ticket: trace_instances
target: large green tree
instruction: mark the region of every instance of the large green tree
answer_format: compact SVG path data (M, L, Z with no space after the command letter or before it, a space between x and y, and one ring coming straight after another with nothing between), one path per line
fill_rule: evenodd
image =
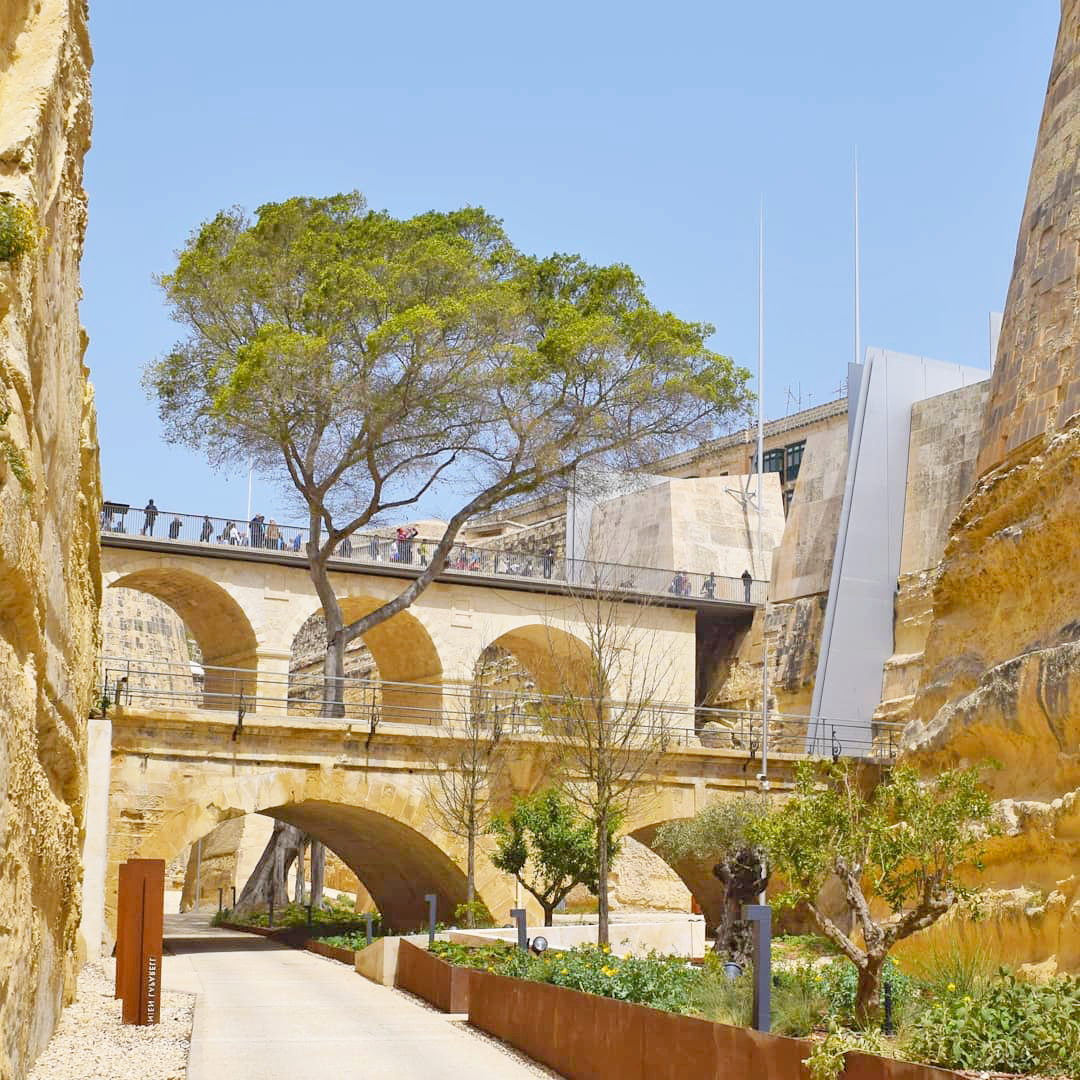
M794 794L775 811L750 828L751 837L767 852L772 872L786 882L785 890L773 903L781 907L804 902L822 933L839 947L858 969L856 1014L864 1023L873 1020L878 1010L881 975L889 950L899 941L931 925L972 890L965 872L981 869L984 840L994 831L992 799L980 783L981 768L946 770L924 784L913 766L897 765L868 795L856 767L849 763L827 764L799 763ZM844 889L846 905L863 942L841 929L818 903L828 876L837 875ZM887 913L882 918L874 913L873 901L881 902Z
M595 266L572 254L535 258L514 248L498 220L479 208L425 213L405 220L368 209L356 193L264 204L252 218L240 209L225 210L195 231L159 284L184 337L146 371L145 383L157 399L168 439L202 449L213 463L249 463L296 495L308 518L307 564L326 619L325 714L341 715L345 645L409 606L438 575L459 530L471 516L564 483L581 464L602 463L630 469L709 437L745 405L747 373L705 345L712 328L660 310L647 300L641 280L625 265ZM329 561L343 539L409 509L437 490L456 505L425 569L390 601L347 625L327 574Z
M552 926L554 911L576 885L583 884L594 893L598 891L597 841L594 825L576 811L574 804L557 788L549 787L527 797L517 799L510 813L496 815L488 829L496 838L496 849L491 859L496 868L513 875L543 907L545 926ZM611 822L607 846L613 858L620 844L615 836L616 822Z

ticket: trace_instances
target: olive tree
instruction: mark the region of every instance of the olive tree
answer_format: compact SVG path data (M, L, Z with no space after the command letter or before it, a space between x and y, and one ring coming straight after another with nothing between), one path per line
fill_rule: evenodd
M797 768L794 794L750 831L756 841L767 852L772 872L786 882L785 890L774 901L780 908L804 902L820 931L842 951L858 969L855 1011L862 1022L869 1022L877 1014L882 970L889 951L897 942L931 925L972 891L965 872L981 869L984 840L994 831L992 799L980 783L980 767L947 770L924 783L911 765L896 765L868 795L854 766L847 763L819 764L803 762ZM845 903L862 938L861 946L819 906L819 897L828 875L837 875L844 889ZM884 906L885 915L874 914L875 900Z
M763 852L752 838L752 831L768 811L768 798L754 794L725 799L707 806L692 818L668 822L657 831L653 844L654 849L672 864L687 862L711 864L712 873L722 886L723 902L716 928L715 951L741 963L747 963L751 952L749 928L741 916L742 905L755 902L767 885L768 873Z
M261 206L253 218L239 208L225 210L195 230L159 284L183 338L145 371L145 384L157 400L167 439L199 449L215 464L251 464L294 496L308 519L307 563L326 620L325 715L343 716L344 646L409 606L437 577L461 527L474 515L561 485L586 462L632 469L711 436L745 408L747 373L705 345L713 328L660 310L649 302L640 279L626 265L594 266L574 254L533 257L515 249L498 220L478 207L399 218L369 209L360 193L298 198ZM356 531L402 514L436 492L454 507L426 567L392 599L346 624L327 569L335 550Z

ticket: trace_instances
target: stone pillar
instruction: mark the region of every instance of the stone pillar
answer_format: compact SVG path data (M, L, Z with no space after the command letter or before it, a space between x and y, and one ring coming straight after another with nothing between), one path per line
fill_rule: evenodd
M288 683L291 651L261 648L256 653L256 674L254 692L255 701L248 709L262 715L286 715L287 709Z
M79 947L80 961L91 962L100 956L105 932L105 884L108 856L108 805L111 769L112 723L105 717L91 717L88 722L87 792L82 855L83 869L83 890L82 913L79 931Z

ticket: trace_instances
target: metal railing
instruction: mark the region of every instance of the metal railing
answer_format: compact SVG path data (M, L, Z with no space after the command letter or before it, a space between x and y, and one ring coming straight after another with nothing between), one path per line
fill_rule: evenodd
M507 551L460 543L450 549L442 571L448 574L496 580L511 580L658 597L673 597L705 603L762 605L766 602L768 582L696 571L643 567L595 560L567 559L549 552ZM135 508L123 503L105 502L101 516L101 537L126 537L158 544L163 542L217 548L256 550L305 561L309 533L306 528L255 520L249 521ZM419 573L429 565L436 542L418 537L400 539L383 533L357 533L337 544L334 560Z
M583 707L567 708L567 699L525 687L509 690L482 684L409 683L346 677L340 679L344 716L323 717L325 680L321 673L262 674L248 668L229 668L102 656L99 671L99 700L111 707L202 709L235 714L238 733L246 715L296 717L329 727L360 726L369 731L386 730L385 725L421 725L451 736L471 719L498 726L503 735L545 736L555 729L582 723ZM760 757L762 725L761 711L694 707L672 702L640 703L605 697L602 710L612 724L634 725L644 738L662 738L669 746L702 747L745 753L750 761ZM897 756L902 724L819 718L771 711L768 720L771 752L823 757L892 759Z

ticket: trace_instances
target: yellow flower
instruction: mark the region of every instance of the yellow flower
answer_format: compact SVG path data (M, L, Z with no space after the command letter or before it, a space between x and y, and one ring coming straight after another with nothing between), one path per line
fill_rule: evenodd
M950 982L947 987L947 992L953 993L957 990L955 984Z
M972 999L970 996L966 995L962 998L963 1003L968 1004L972 1003Z
M493 966L488 966L486 970L490 973L494 973L494 969L495 970Z
M564 967L565 968L562 968L560 973L563 975L567 975L568 973L568 969Z
M604 944L601 948L601 951L606 954L610 953L610 947L608 944Z
M822 980L822 976L820 973L815 976L815 981L820 983Z

